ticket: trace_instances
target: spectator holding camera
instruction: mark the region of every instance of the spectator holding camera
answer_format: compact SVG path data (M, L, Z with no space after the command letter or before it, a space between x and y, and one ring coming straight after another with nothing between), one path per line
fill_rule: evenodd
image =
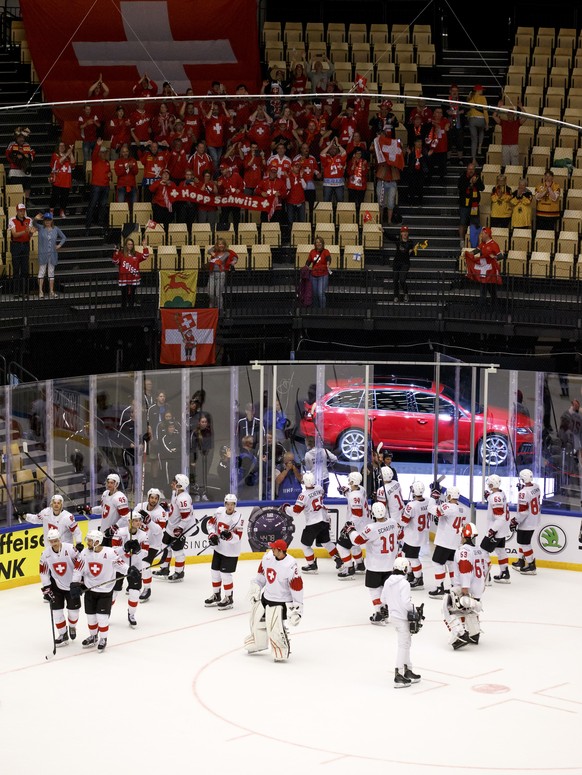
M460 217L459 230L460 244L461 250L464 248L465 238L469 225L479 226L479 208L481 197L481 192L484 191L484 184L479 173L477 172L475 163L472 159L467 165L467 168L459 177L457 185L459 200L459 211Z

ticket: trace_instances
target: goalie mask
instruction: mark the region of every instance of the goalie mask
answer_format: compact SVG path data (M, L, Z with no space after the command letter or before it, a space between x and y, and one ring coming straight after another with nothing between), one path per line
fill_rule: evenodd
M474 523L469 522L464 525L462 532L462 538L466 540L472 541L478 534L477 528Z

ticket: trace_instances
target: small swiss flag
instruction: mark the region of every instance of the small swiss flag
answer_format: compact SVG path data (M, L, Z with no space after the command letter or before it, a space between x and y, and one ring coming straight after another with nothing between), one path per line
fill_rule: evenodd
M370 222L372 220L372 216L371 212L366 210L363 215L363 222L366 223Z

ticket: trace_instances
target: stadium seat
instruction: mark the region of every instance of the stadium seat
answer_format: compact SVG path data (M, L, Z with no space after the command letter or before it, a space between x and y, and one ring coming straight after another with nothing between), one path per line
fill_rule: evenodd
M168 229L168 245L172 245L180 247L188 244L189 240L187 225L184 223L170 223Z
M355 223L344 223L339 225L338 230L338 240L340 247L351 244L357 244L359 240L359 226Z
M281 246L281 233L280 224L276 222L263 222L261 225L261 244L272 246Z
M296 246L302 244L308 244L312 245L312 228L310 223L302 223L296 222L292 224L291 233L291 245Z
M553 276L557 279L569 279L572 277L574 266L574 255L569 253L561 253L559 252L555 254L553 264Z
M238 258L236 265L236 269L240 270L249 268L249 250L246 244L240 243L230 244L230 249L235 252Z
M252 259L252 268L255 270L266 270L272 268L271 246L267 244L258 244L251 247Z
M155 248L166 244L166 235L163 226L160 224L156 224L155 228L146 228L144 234L147 243L150 248Z
M531 249L533 236L531 229L517 228L512 230L510 245L510 252L522 252L529 253Z
M329 223L333 222L333 204L330 202L323 202L321 201L316 203L314 210L314 224L325 223Z
M359 224L361 225L369 223L374 223L378 224L380 220L380 210L378 202L367 202L361 205L359 216Z
M343 268L346 270L360 270L364 268L365 260L365 253L363 245L350 243L343 246Z
M346 224L356 224L356 207L354 202L341 202L336 205L335 221L337 225Z
M157 270L175 270L179 269L178 251L176 245L159 245L156 250L157 262Z
M382 226L378 223L364 223L362 227L362 242L365 249L381 249L383 242L383 231Z
M505 262L505 270L508 275L517 276L525 276L527 273L527 253L524 251L510 250L507 255L507 258Z
M192 245L206 245L212 243L212 230L210 224L205 223L203 224L193 224L191 230L191 241Z
M259 243L259 235L258 228L256 223L248 222L250 223L240 223L238 229L238 242L244 244L249 247Z
M203 255L199 244L193 245L183 245L180 249L181 268L184 270L201 269L202 267L202 261Z
M551 257L549 253L533 251L531 255L529 266L530 277L547 278L551 276Z

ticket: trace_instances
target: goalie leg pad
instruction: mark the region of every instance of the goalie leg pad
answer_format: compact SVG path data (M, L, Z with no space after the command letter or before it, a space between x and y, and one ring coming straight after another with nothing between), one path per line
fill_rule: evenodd
M265 619L265 609L261 601L259 600L251 604L250 619L250 635L244 640L244 646L250 654L268 649L268 638Z
M283 607L280 605L267 605L265 611L265 616L267 633L273 655L275 661L284 661L289 658L290 650L290 645L289 638L283 623Z
M473 638L481 633L479 618L476 613L472 612L466 614L464 618L465 620L465 626L470 638Z

